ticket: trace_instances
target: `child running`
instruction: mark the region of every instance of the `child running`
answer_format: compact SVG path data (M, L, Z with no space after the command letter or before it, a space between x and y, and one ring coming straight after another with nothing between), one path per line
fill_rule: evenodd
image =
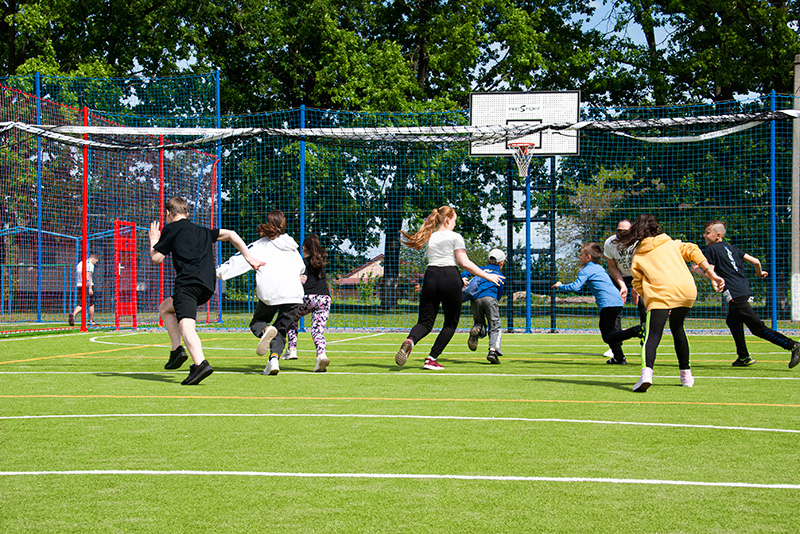
M656 217L651 214L641 214L632 224L630 228L619 236L617 247L623 251L638 241L631 267L634 289L644 300L647 312L644 344L642 350L642 375L633 388L633 392L646 392L653 382L653 368L664 327L668 320L673 338L680 371L681 386L693 387L694 381L691 370L689 345L684 328L684 323L698 294L694 280L686 262L694 261L707 274L715 290L719 292L724 289L725 281L709 269L709 264L697 245L674 240L662 231Z
M170 338L172 350L165 369L178 369L187 359L181 340L185 343L193 362L189 374L181 385L195 385L214 372L204 356L202 345L196 330L196 318L197 308L211 299L216 288L214 251L213 246L216 241L229 241L242 255L243 260L254 270L264 264L250 255L245 244L235 231L223 229L209 229L195 224L188 220L188 202L180 197L171 197L166 204L166 225L160 231L158 221L153 221L149 229L150 255L155 264L161 264L171 252L176 274L173 295L160 303L159 312Z
M325 267L328 261L328 255L322 246L318 235L312 233L305 238L302 248L306 274L301 277L304 291L303 303L298 316L292 324L287 333L287 350L282 359L289 360L298 359L296 348L299 326L299 318L311 313L312 317L310 332L315 345L317 354L314 372L325 372L330 361L326 354L326 339L324 334L331 307L331 298L326 278Z
M267 215L267 223L258 225L257 231L261 238L247 247L251 255L263 263L264 267L256 271L257 295L259 299L250 324L250 328L254 335L260 338L256 351L259 356L270 354L263 375L277 375L279 371L279 355L283 352L287 331L296 318L303 301L303 289L300 277L305 271L305 266L298 250L298 245L294 239L285 233L287 223L283 213L279 210L274 210ZM249 271L252 264L244 259L241 254L236 254L217 268L216 274L219 279L227 280Z
M479 280L476 292L472 297L471 308L474 323L469 332L468 343L468 348L473 351L477 350L478 339L489 336L489 347L486 359L492 364L500 364L500 356L502 356L501 341L502 333L500 317L499 301L503 293L503 281L498 285L486 280ZM507 256L501 249L492 249L488 255L487 264L482 270L502 276L502 269ZM468 273L464 272L461 277L466 281Z
M743 252L732 244L725 242L726 228L722 221L713 220L706 223L703 236L707 246L705 254L714 272L724 280L726 289L723 293L728 303L726 322L734 339L738 356L731 366L744 367L755 364L756 360L751 357L747 349L744 331L745 324L753 334L791 352L788 368L794 368L800 361L800 344L781 333L768 328L752 308L749 302L752 293L745 271L744 261L753 264L757 278L764 278L768 277L768 272L762 269L760 260Z
M569 284L564 285L558 280L552 287L562 292L576 292L582 288L584 284L588 286L594 297L600 314L599 323L599 328L603 341L608 344L613 356L605 363L612 364L627 364L626 359L622 350L622 342L626 340L640 335L642 327L638 325L624 330L620 328L620 318L623 307L623 301L619 291L612 281L610 276L599 264L603 254L601 247L596 243L587 243L582 246L579 255L579 263L582 267L576 280Z
M415 344L432 331L441 304L444 315L444 323L422 368L428 370L441 370L445 367L436 361L454 335L460 317L462 302L462 279L457 265L459 264L470 273L499 285L503 277L497 274L485 272L472 262L467 255L464 239L461 235L453 231L456 223L456 211L447 205L433 210L428 216L420 229L412 235L401 230L401 240L405 246L419 250L427 243L427 253L428 265L425 271L420 296L418 322L412 329L395 356L396 365L404 366Z

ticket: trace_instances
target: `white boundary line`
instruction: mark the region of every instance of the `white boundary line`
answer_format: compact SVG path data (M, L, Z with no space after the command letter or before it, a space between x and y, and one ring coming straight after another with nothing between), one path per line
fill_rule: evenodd
M612 378L627 379L638 378L639 374L633 375L617 374L613 375L599 374L524 374L502 373L433 373L407 368L402 371L364 373L341 371L330 371L323 374L311 372L307 370L281 370L281 376L288 376L301 377L312 376L316 377L341 375L348 376L393 377L399 376L414 377L468 377L531 378ZM162 369L155 369L151 371L132 371L128 372L114 371L0 371L0 376L5 375L88 375L119 376L165 374L185 374L186 370L172 371L166 371ZM800 373L796 376L765 377L753 376L703 376L695 375L695 379L706 380L757 380L780 381L800 381ZM250 372L215 370L214 374L245 375L263 375L261 371L254 370ZM678 379L679 375L656 375L658 380L667 380Z
M762 432L800 434L800 430L751 427L686 424L595 420L584 420L553 418L493 417L463 416L434 416L412 415L368 414L294 414L268 413L256 414L236 413L182 414L83 414L2 416L0 420L62 419L148 418L175 417L197 417L266 418L270 417L281 418L327 418L390 419L410 419L464 421L560 423L605 425L638 426L670 428L682 428L720 430L734 430L752 432Z
M194 476L230 476L292 478L373 479L457 480L513 482L574 482L620 484L650 485L693 486L737 488L768 489L800 489L800 484L763 484L736 482L711 482L676 480L604 478L574 477L513 476L430 474L369 473L300 473L245 471L217 471L171 470L162 471L148 470L71 470L67 471L0 471L0 476L36 476L103 475Z

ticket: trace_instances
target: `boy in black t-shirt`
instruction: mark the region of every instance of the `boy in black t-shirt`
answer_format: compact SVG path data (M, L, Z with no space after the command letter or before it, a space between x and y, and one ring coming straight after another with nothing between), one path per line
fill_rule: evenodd
M214 293L216 285L215 263L213 245L216 241L230 241L255 270L263 264L250 255L244 242L234 231L223 229L208 229L188 221L188 202L180 197L171 197L166 204L166 224L161 231L157 220L150 225L149 236L151 245L150 254L154 263L159 264L171 253L176 274L173 295L165 299L159 306L159 312L170 338L172 350L165 369L178 369L188 359L180 340L185 343L193 362L188 377L182 381L182 385L196 385L214 371L204 357L202 345L196 330L196 309L210 300Z
M743 252L729 243L723 241L726 231L724 223L718 220L713 220L706 223L703 237L707 245L705 256L716 274L725 280L725 289L723 293L728 302L728 311L726 322L735 341L738 358L731 365L736 366L749 366L757 362L749 355L746 345L743 325L747 325L753 334L791 352L789 368L795 367L800 361L800 344L777 331L768 328L755 312L750 305L751 290L749 282L744 272L744 261L754 264L757 277L764 278L768 277L768 272L763 270L758 259Z

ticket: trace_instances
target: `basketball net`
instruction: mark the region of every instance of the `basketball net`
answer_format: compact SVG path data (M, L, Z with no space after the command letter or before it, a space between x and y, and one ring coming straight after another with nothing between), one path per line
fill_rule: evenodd
M529 166L533 155L532 150L536 145L533 143L509 143L508 146L514 150L513 156L517 164L520 178L527 178Z

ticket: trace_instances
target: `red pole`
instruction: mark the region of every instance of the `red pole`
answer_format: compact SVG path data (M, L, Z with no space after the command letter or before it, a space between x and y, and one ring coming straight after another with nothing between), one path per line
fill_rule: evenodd
M159 206L160 227L163 231L164 225L165 195L164 149L162 147L159 151L159 177L160 181L159 196L160 205ZM159 305L164 299L164 265L163 262L159 265ZM163 147L164 142L164 138L162 134L160 137L160 143ZM163 320L159 315L159 325L163 327Z
M209 228L213 229L215 220L214 218L214 214L216 191L216 162L212 164L212 176L211 199L210 222ZM210 306L211 300L207 303L206 318L206 324L210 324ZM218 298L222 298L218 290ZM219 283L217 283L218 288L219 290Z
M82 264L82 280L81 301L83 310L80 331L87 332L87 316L89 312L87 305L87 266L88 244L88 164L88 145L83 145L83 173L82 196L82 256L81 260ZM83 125L88 126L89 108L84 106L83 111ZM88 134L84 134L83 138L88 141Z

